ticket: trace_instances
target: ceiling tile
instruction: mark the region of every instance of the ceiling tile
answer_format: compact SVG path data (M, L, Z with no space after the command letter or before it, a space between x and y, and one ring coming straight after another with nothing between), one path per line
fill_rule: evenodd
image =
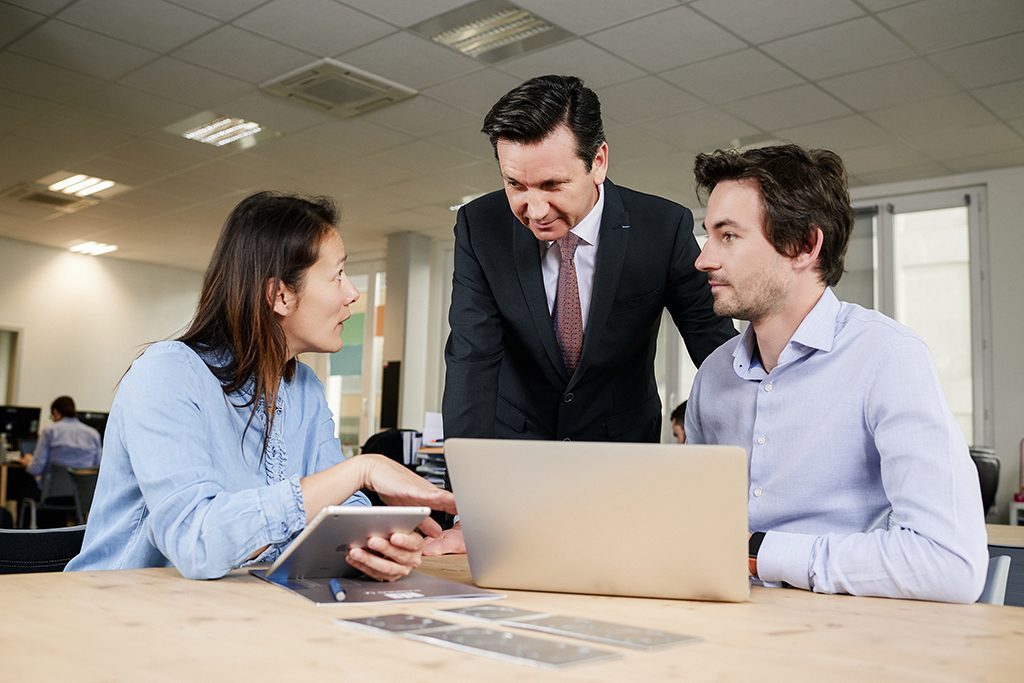
M101 115L67 109L62 109L50 115L36 118L18 129L18 134L26 138L60 151L65 158L75 161L89 157L115 146L135 141L137 137L135 130L125 128L120 122Z
M411 141L412 137L403 133L359 119L337 119L331 116L327 121L296 133L297 137L320 144L331 146L344 151L350 151L358 155L362 155Z
M756 50L748 49L667 71L659 74L662 78L679 86L713 104L717 104L803 83L803 78Z
M6 133L18 127L34 116L29 112L11 108L0 104L0 133Z
M433 176L427 177L420 176L409 180L381 187L381 192L392 192L408 198L416 200L424 204L433 204L440 207L447 207L456 203L471 190L445 178Z
M676 0L630 0L630 2L593 2L593 0L561 0L554 2L547 0L515 0L515 4L536 14L577 35L583 35L637 18L661 10L677 6Z
M630 124L654 118L659 118L675 113L698 109L707 106L701 100L653 76L649 76L605 88L601 92L602 113L607 117L625 124Z
M345 162L345 156L336 149L305 140L282 137L266 141L237 156L236 162L244 164L253 157L269 161L281 168L303 172L308 172Z
M258 84L296 69L315 60L314 56L294 49L268 39L231 26L224 26L180 48L173 53L175 57L249 82Z
M102 84L101 80L6 51L0 54L0 87L37 98L54 102L67 102Z
M497 100L509 91L520 84L520 79L508 75L494 69L489 68L425 89L423 94L448 105L459 108L482 118L487 113Z
M779 139L793 142L806 147L823 148L839 152L860 147L892 143L894 139L893 135L861 115L853 115L795 127L788 127L772 131Z
M203 109L215 109L223 103L255 90L255 85L171 58L161 58L124 78L121 82L140 89Z
M888 170L873 172L865 172L857 177L860 185L874 185L920 179L945 175L949 175L949 169L944 165L937 163L923 163Z
M116 84L111 84L91 92L74 102L75 106L109 116L130 121L137 125L142 125L159 129L195 113L195 109L188 105L170 100L127 86Z
M480 127L481 121L475 117L426 97L415 97L395 105L364 114L365 120L400 130L415 137L426 137L468 126Z
M31 10L35 12L51 15L69 4L72 0L4 0L7 4L17 5Z
M472 194L489 192L501 188L502 182L499 169L493 157L485 161L481 161L449 170L445 175L451 180L470 189Z
M961 85L968 88L975 88L1011 80L1024 79L1024 32L1017 34L951 50L930 56L930 60Z
M967 3L960 0L924 0L881 13L878 18L890 26L916 49L922 52L930 52L968 44L1024 30L1024 4L1016 0L973 0Z
M149 140L141 140L109 150L104 156L113 160L136 166L147 166L164 175L180 172L184 169L200 165L209 161L208 157L197 152L201 145L178 139L168 135L164 144Z
M482 118L474 125L430 136L431 141L445 146L450 147L471 155L480 160L485 160L491 163L495 163L494 151L487 136L480 131L482 124Z
M0 47L19 37L35 26L46 20L45 16L34 12L7 5L0 4Z
M972 94L993 111L1002 118L1007 119L1024 116L1024 80L1018 80L972 91Z
M465 154L457 150L420 140L382 151L366 157L371 161L380 162L413 171L417 173L433 173L480 161L477 157Z
M1018 148L980 155L961 158L944 162L945 165L954 171L962 173L1015 166L1024 166L1024 146Z
M923 59L914 59L903 62L883 66L826 80L820 82L821 87L859 111L868 111L938 96L952 94L959 89Z
M963 92L948 96L924 100L870 112L867 116L887 130L904 137L929 133L991 122L995 120L993 116L973 98Z
M1019 133L1024 136L1024 117L1023 117L1007 121L1007 123Z
M918 1L920 0L859 0L860 4L862 5L870 11L877 12Z
M52 19L8 47L14 52L103 79L115 79L155 58L156 53Z
M218 22L210 18L160 0L79 0L57 16L61 20L142 47L161 52L169 51L219 26Z
M809 85L798 86L748 98L723 105L723 109L752 124L766 130L772 130L839 117L851 113L848 108L815 86Z
M234 24L319 56L330 56L351 50L394 32L394 27L359 11L330 0L274 0L236 20Z
M356 50L345 53L339 58L345 62L410 87L419 89L448 80L462 74L482 68L481 64L452 50L405 32L400 32L388 36Z
M591 41L638 66L651 71L660 71L733 51L745 47L744 43L687 7L677 7L639 19L591 35Z
M555 72L574 75L584 80L587 86L595 89L644 75L644 71L584 40L573 40L499 64L497 68L524 81L530 78L543 75L549 75Z
M616 129L607 135L609 150L609 157L611 168L615 168L619 165L630 161L663 155L667 152L674 150L674 145L667 145L665 140L651 135L647 127L631 126Z
M876 145L848 151L842 155L849 172L863 176L870 173L923 164L933 162L930 158L919 151L904 145Z
M730 145L733 140L749 137L761 133L758 129L718 109L706 109L679 114L645 124L644 129L656 138L663 139L676 148L691 150L708 150L723 146Z
M400 27L406 27L456 8L468 3L471 0L417 0L413 2L406 0L343 0L345 4L373 15Z
M73 170L90 175L112 180L119 183L135 187L151 182L168 173L154 164L140 165L129 164L106 156L97 156L83 162Z
M864 15L863 10L849 0L723 0L701 0L690 5L730 31L755 44L760 43Z
M621 164L615 169L609 169L609 176L614 180L617 173L621 172L623 181L634 182L629 179L632 170L638 168L643 170L643 174L635 176L637 180L636 189L646 192L656 192L655 187L646 182L641 185L641 178L658 178L658 186L665 187L674 192L680 192L687 196L691 196L690 191L693 187L693 170L695 155L689 152L678 152L671 152L641 160L632 161Z
M317 173L332 184L331 194L336 195L346 192L359 191L382 187L387 185L406 181L419 176L416 172L379 162L362 159L357 164L347 163L343 158L337 157L334 165L321 167ZM407 204L401 208L408 208Z
M760 48L787 66L811 79L818 79L859 70L911 57L915 54L886 28L873 18L865 17L766 44Z
M58 103L45 100L26 94L5 89L0 89L0 101L6 107L20 111L37 114L42 114L49 113L62 106ZM0 55L0 65L5 61L2 55Z
M265 0L170 0L174 4L191 9L222 20L230 20L267 1Z
M937 160L943 161L961 157L992 153L1024 146L1024 139L1004 123L998 122L975 126L959 127L952 136L948 131L940 131L909 137L905 140L907 144Z

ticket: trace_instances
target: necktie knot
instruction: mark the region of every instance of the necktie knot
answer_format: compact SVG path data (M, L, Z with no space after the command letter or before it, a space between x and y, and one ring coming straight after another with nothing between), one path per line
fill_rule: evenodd
M565 263L573 259L574 253L581 240L580 236L570 232L557 240L560 250L561 262Z

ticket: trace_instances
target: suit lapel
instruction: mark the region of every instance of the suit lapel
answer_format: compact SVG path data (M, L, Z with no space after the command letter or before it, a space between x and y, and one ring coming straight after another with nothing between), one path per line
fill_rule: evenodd
M541 267L539 243L533 233L513 217L512 221L514 262L525 299L529 309L539 338L555 370L564 381L568 379L558 346L548 308Z
M600 238L596 260L591 301L580 363L567 388L573 387L588 367L590 359L598 345L606 324L614 297L617 292L628 240L629 217L622 203L618 190L611 182L606 180L604 184L605 204L600 226Z

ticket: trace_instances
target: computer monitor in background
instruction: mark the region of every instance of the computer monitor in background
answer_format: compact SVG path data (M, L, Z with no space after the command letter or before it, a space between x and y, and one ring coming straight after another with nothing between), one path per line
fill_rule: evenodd
M0 432L5 434L10 448L21 451L21 440L36 440L40 425L41 408L35 407L6 406L0 406Z
M104 412L88 411L77 411L77 417L81 422L94 428L99 432L102 442L109 413Z

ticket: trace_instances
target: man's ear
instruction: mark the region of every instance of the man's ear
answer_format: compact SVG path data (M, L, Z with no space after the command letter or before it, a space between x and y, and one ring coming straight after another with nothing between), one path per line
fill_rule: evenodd
M276 314L280 316L285 317L291 313L294 309L294 305L295 297L293 292L279 280L275 278L268 278L266 285L266 296L267 302L273 309Z
M812 235L812 239L797 256L792 259L794 269L799 271L816 268L823 243L824 236L820 227L815 226Z
M608 146L606 142L602 142L595 156L591 169L596 186L602 184L606 178L608 166Z

